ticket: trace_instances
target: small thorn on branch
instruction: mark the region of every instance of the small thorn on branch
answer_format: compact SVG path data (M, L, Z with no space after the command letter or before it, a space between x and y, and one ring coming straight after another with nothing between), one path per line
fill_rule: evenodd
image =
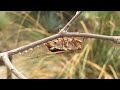
M62 30L62 28L59 32L59 33L61 36L66 33L67 33L67 30Z

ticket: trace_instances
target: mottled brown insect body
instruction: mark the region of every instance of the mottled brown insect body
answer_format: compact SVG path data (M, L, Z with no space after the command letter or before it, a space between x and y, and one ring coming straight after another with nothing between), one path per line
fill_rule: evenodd
M81 50L82 40L78 37L62 37L64 38L59 38L48 42L46 43L45 44L51 52L64 51L68 51L69 50L70 51Z

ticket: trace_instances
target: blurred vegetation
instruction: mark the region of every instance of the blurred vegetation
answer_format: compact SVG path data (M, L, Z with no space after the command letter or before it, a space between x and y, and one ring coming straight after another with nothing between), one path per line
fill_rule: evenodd
M83 79L101 79L101 78L105 79L110 78L114 79L120 78L120 58L119 53L120 55L120 50L119 45L109 41L106 41L94 39L85 39L83 43L83 48L81 52L66 53L58 55L44 55L39 58L36 59L38 60L31 59L33 60L25 60L25 56L27 57L31 56L31 57L39 55L48 52L50 52L40 46L38 50L37 46L33 51L26 53L21 54L23 55L16 55L12 61L17 68L26 76L29 78L61 78L78 79L76 78ZM0 52L13 49L15 48L32 42L46 37L56 33L74 16L75 12L76 11L0 11ZM79 32L92 33L107 35L116 35L120 36L119 31L120 33L120 12L118 11L85 11L87 12L83 12L79 19L78 19L69 31Z

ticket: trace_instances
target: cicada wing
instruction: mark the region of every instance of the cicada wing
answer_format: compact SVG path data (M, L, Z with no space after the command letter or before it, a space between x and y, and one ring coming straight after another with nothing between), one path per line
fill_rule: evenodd
M50 78L54 76L55 74L53 73L57 72L61 72L58 70L62 69L62 67L59 62L61 61L58 59L62 58L61 54L65 52L51 52L45 45L41 45L39 46L28 50L15 55L13 55L13 59L12 62L15 67L26 76L29 78L42 78L42 76L40 75L47 76L45 75L49 72L51 73L49 77L49 75L45 78ZM36 76L37 75L39 76Z

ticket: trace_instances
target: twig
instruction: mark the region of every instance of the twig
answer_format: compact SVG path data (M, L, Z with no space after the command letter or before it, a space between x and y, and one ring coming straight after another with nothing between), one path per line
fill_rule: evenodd
M45 43L54 39L56 39L62 37L77 37L92 38L105 40L109 40L114 42L120 44L120 36L111 36L101 35L86 33L82 33L70 32L66 32L64 33L59 33L46 38L40 40L29 44L15 49L5 52L5 53L9 55L13 55L18 53L29 49L30 48L32 48L38 45ZM7 56L7 55L2 55L2 60L3 60L6 65L15 75L19 75L20 74L15 74L18 72L19 73L16 69L11 69L9 65L7 65L9 64L5 62L8 61L12 66L12 68L14 68L12 64L10 62ZM4 56L4 59L3 57Z
M13 66L8 57L9 57L7 53L1 53L0 56L0 58L9 69L10 71L20 79L28 79L24 76Z
M13 55L18 53L29 49L30 48L32 48L36 46L51 40L58 38L68 30L78 17L83 11L77 11L74 17L59 31L59 33L44 39L40 40L36 42L34 42L28 45L26 45L22 47L9 51L8 52L9 55Z
M10 55L13 55L18 53L29 49L30 48L37 47L35 46L40 45L47 42L52 40L55 39L62 37L77 37L92 38L105 40L109 40L114 42L118 44L120 44L120 36L114 36L100 35L96 34L84 33L70 32L66 32L64 33L60 34L62 33L60 33L53 35L43 39L37 41L29 44L15 49L8 51L6 52Z
M64 28L59 31L60 32L56 34L43 39L37 41L21 47L8 51L4 52L5 53L0 53L0 60L2 60L9 69L19 78L26 79L26 77L25 77L18 71L17 70L11 63L9 59L9 56L13 55L18 53L29 49L38 46L36 45L40 45L47 42L52 40L55 39L62 37L77 37L92 38L105 40L109 40L114 42L118 44L120 44L120 36L112 36L100 35L96 34L84 33L68 32L67 31L71 26L73 23L78 17L82 12L81 11L77 11L74 17L68 22Z
M67 31L72 25L79 16L83 11L77 11L74 17L66 24L64 28L63 28L58 32L61 33Z
M56 34L52 36L50 36L48 37L37 41L29 44L15 49L8 51L6 52L10 55L13 55L23 51L27 50L31 48L33 48L37 46L52 40L60 37L60 34Z
M79 10L77 13L76 11L76 14L66 25L63 29L62 28L60 32L62 32L58 34L56 34L54 35L43 39L32 43L19 48L14 49L3 53L0 53L0 61L1 59L10 70L11 71L13 71L11 72L19 78L22 79L26 79L26 77L25 77L18 71L17 70L11 63L9 59L9 56L13 55L28 49L31 48L35 47L36 46L51 40L58 38L62 36L61 34L62 34L63 31L67 31L70 27L72 24L81 13Z

